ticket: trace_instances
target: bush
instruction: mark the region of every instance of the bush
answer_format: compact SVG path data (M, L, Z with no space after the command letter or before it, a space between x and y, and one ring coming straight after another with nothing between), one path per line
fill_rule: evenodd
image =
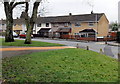
M120 32L117 32L117 42L120 43Z

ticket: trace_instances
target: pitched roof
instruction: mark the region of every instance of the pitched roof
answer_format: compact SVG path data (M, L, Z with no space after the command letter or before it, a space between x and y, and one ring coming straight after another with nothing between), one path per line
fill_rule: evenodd
M36 23L41 23L52 22L50 23L54 22L52 23L57 22L72 22L76 21L85 22L95 22L96 20L99 21L99 20L104 13L92 13L94 14L90 14L76 15L63 16L59 16L47 17L38 17L36 21Z
M58 16L44 17L38 17L36 21L37 25L39 23L46 23L49 22L47 23L61 22L72 22L76 21L85 22L96 22L96 18L98 22L99 21L101 17L102 17L104 13L92 13L94 14L89 14L75 15L62 16ZM23 19L14 19L14 24L20 24L25 23L25 20ZM5 19L4 21L1 20L0 19L0 24L1 22L2 21L2 23L5 23Z
M15 24L20 24L25 23L25 20L23 19L14 19L13 22ZM0 20L0 24L6 24L6 20Z

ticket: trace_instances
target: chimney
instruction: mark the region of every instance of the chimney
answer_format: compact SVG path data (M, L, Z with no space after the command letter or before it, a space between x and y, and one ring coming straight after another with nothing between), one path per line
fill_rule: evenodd
M69 13L69 16L72 16L72 13Z
M16 18L19 19L19 17Z
M91 14L94 14L92 9Z
M40 15L37 16L40 17Z

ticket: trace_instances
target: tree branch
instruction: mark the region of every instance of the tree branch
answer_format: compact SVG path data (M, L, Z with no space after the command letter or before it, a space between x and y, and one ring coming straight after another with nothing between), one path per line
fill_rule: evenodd
M29 8L29 4L30 3L26 2L26 7L25 12L28 13Z
M4 3L5 15L8 11L9 13L9 2L4 2ZM6 16L7 16L7 15L6 14Z
M13 0L10 2L10 6L12 6L14 4L15 0Z
M21 4L25 4L27 2L16 2L12 7L12 9L16 7L16 6Z
M33 20L33 23L37 17L37 13L38 7L40 3L41 2L35 2L34 4L33 11L32 15L31 20Z

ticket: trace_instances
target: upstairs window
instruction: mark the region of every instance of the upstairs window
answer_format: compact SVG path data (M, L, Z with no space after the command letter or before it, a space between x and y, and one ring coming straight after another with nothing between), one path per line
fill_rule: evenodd
M76 27L80 27L81 25L81 23L77 22L75 24Z
M39 23L38 25L37 23L37 27L41 27L41 23Z
M49 23L46 23L46 27L49 27Z
M94 26L94 22L89 22L89 26Z
M66 23L65 22L64 27L68 27L69 25L70 24Z
M54 22L53 27L58 27L59 26L56 22L55 24ZM64 24L63 23L63 25L64 25Z

